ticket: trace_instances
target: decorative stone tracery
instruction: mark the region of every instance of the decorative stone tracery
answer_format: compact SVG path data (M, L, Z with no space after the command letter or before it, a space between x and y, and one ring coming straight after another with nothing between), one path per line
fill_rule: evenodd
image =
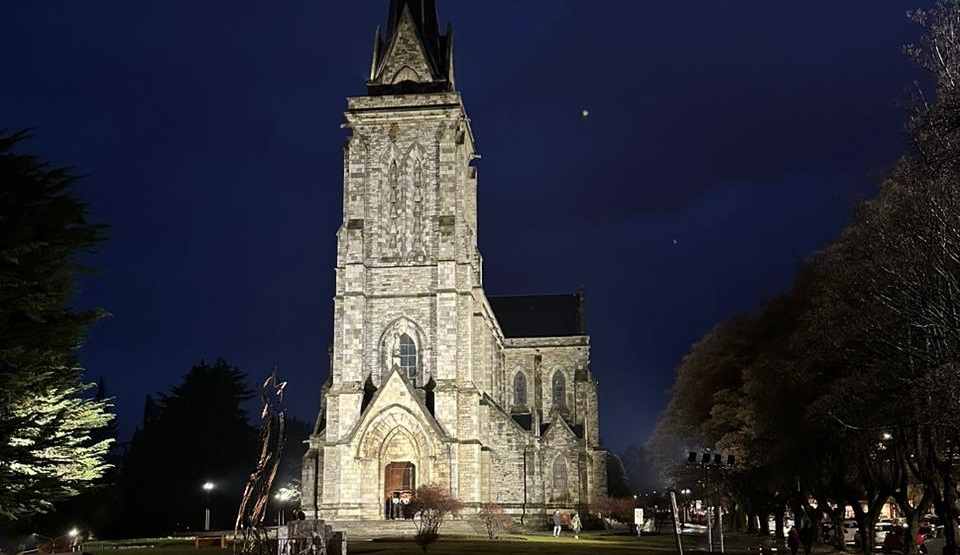
M374 384L379 388L383 377L390 371L396 369L416 387L421 387L429 381L430 373L426 367L426 356L428 352L424 334L419 326L405 316L394 321L386 327L380 339L379 348L381 355L381 362L380 367L372 376ZM410 371L411 366L410 353L412 349L413 355L413 372Z

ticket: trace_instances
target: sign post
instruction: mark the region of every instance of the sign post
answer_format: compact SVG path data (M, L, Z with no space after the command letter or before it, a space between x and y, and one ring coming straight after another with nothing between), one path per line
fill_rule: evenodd
M681 531L681 525L675 489L674 491L672 488L669 492L671 507L674 525L674 529L677 545L679 555L683 555L683 551Z

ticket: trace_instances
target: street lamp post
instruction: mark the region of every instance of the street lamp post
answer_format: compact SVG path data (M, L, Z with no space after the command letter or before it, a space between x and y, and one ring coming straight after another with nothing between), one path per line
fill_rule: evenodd
M76 539L79 535L79 531L77 528L73 528L66 533L53 538L34 532L32 535L38 539L42 538L50 542L50 553L53 554L57 553L57 547L58 541L69 536L71 539L71 550L76 543ZM39 552L39 540L38 543L38 547L37 551Z
M287 502L294 498L294 491L288 487L281 487L274 496L278 503L278 514L277 523L279 527L285 524L285 510Z
M202 487L206 494L206 506L205 510L204 531L209 531L211 523L211 515L210 502L211 492L214 488L214 484L211 482L205 482Z
M699 467L703 470L704 484L704 492L707 503L707 528L709 551L714 553L713 530L713 518L716 514L717 522L717 529L719 533L720 553L725 552L722 516L722 502L720 491L724 470L734 465L735 457L729 454L725 463L721 454L705 448L699 460L696 452L688 452L687 466ZM712 492L710 485L711 469L719 474L714 479L716 490L716 506L711 502Z
M71 539L71 551L76 550L79 545L78 542L79 530L76 528L72 528L67 534Z

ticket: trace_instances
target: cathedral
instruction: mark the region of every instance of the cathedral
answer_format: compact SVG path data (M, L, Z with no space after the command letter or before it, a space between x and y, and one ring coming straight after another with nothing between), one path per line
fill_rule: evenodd
M599 441L597 386L589 368L589 338L584 328L584 294L488 297L483 288L483 260L477 245L477 157L471 125L455 82L451 27L441 33L435 0L391 0L386 29L376 31L366 95L348 99L344 128L349 130L343 161L343 219L337 235L336 286L330 376L322 388L320 411L303 460L301 509L331 522L395 518L398 501L407 502L420 485L436 484L464 503L466 515L474 514L484 502L498 503L519 521L541 522L556 509L583 511L592 500L606 493L606 453Z

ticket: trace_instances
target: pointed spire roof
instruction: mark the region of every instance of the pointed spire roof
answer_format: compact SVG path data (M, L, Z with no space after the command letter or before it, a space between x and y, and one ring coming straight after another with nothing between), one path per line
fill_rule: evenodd
M438 54L440 36L438 14L435 0L391 0L389 18L387 29L387 36L391 37L399 27L405 8L409 8L421 38L427 47L434 50L433 54Z
M445 35L440 33L436 0L391 0L385 37L378 28L375 37L370 79L368 86L370 95L436 92L445 92L453 90L452 46L452 33L449 26Z

